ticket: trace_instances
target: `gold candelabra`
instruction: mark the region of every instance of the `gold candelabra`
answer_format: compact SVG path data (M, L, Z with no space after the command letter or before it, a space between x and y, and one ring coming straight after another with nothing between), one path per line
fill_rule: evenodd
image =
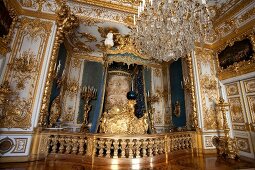
M238 150L237 143L235 138L230 138L229 133L230 130L227 121L226 114L227 108L229 105L229 104L225 102L223 98L220 98L219 102L217 105L222 114L223 118L223 125L224 133L224 137L216 137L214 141L214 145L216 146L218 155L225 158L235 159L238 158L237 151L238 153Z
M89 129L88 124L88 114L91 109L90 101L96 99L96 95L97 91L94 87L86 86L85 86L82 88L81 97L84 101L84 108L83 106L84 113L84 117L82 125L80 131L83 132L88 132Z

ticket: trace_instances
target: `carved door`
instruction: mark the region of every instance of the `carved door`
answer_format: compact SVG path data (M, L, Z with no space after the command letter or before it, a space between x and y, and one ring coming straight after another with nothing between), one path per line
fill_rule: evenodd
M226 91L229 104L229 108L232 124L233 131L234 133L234 137L236 137L238 145L240 149L240 155L246 156L247 157L254 158L255 146L255 134L254 130L255 124L255 78L251 78L251 79L242 80L233 82L228 84L226 84Z

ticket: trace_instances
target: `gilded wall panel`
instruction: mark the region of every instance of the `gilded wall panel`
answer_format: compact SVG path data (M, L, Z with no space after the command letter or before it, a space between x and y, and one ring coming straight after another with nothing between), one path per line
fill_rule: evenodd
M230 112L233 124L234 123L245 123L243 112L243 111L240 98L239 97L236 97L228 99L230 107Z
M214 58L212 51L197 48L195 52L197 63L199 77L200 87L202 106L203 119L204 129L207 130L211 130L222 129L222 114L217 111L216 108L216 104L218 100L218 81L216 77L216 72Z
M247 96L248 103L251 116L252 122L253 123L255 123L255 95L251 95L253 96Z
M211 136L204 136L205 143L205 147L208 148L214 147L212 140L213 137Z
M79 109L80 93L81 87L80 89L82 77L83 70L82 72L82 65L83 61L77 58L73 58L72 56L68 56L68 57L70 60L70 62L68 62L66 67L67 67L66 77L66 81L64 91L61 93L64 94L63 101L63 105L62 107L64 108L61 116L62 122L75 122L75 114L77 117Z
M239 91L238 84L237 82L235 83L226 85L226 88L227 96L239 95Z
M233 126L233 130L244 131L246 131L246 129L245 125L231 125Z
M249 153L251 153L250 143L249 142L248 138L246 138L236 137L237 141L237 144L240 150L241 151Z
M155 126L160 126L164 125L164 116L164 99L163 94L164 96L163 84L162 69L158 68L153 68L152 71L152 94L150 95L154 96L158 96L159 98L159 100L153 104L154 116Z
M15 138L15 144L16 144L12 152L13 153L25 153L27 145L28 138Z
M42 67L42 63L44 59L47 44L49 37L50 32L51 34L52 23L38 19L33 19L24 17L20 19L19 25L10 56L10 61L7 67L4 80L10 83L12 93L8 102L5 110L1 114L0 127L14 128L29 128L31 125L31 121L34 103L36 102L35 100L36 92Z
M245 91L247 93L251 93L255 92L255 79L249 79L251 80L244 81Z

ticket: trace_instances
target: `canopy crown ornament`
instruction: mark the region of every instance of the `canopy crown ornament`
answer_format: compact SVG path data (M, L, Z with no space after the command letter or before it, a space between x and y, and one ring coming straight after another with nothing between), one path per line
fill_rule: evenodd
M138 15L134 15L134 23L135 27L132 29L131 34L134 39L135 44L138 49L142 49L145 55L149 56L150 58L154 58L160 61L165 61L176 60L181 57L184 57L195 48L195 41L203 43L209 34L212 27L211 17L205 0L158 0L153 2L153 0L141 0L138 9Z

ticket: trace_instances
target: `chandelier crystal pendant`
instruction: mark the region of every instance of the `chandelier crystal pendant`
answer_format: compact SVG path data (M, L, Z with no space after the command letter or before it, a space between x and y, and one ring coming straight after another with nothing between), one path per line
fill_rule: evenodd
M151 58L154 58L160 61L165 61L176 60L181 57L185 57L187 54L193 50L195 46L195 42L199 42L203 43L212 28L212 23L210 19L210 14L206 4L205 0L200 1L198 0L155 0L153 3L153 0L142 0L138 9L138 16L134 15L134 23L135 27L131 30L131 35L137 48L142 50L144 54Z

